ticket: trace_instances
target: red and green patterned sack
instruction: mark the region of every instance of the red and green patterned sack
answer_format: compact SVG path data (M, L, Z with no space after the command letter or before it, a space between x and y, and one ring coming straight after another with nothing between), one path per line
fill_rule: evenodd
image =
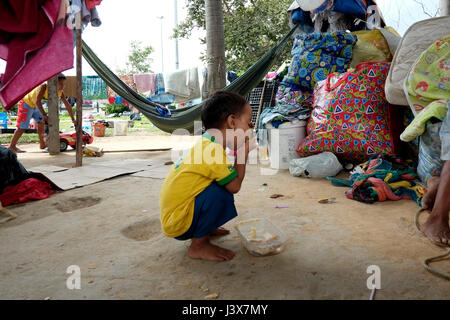
M297 151L301 157L308 156L326 151L332 152L341 159L356 162L361 162L376 154L383 154L390 155L394 154L394 144L390 126L389 111L390 107L385 97L384 87L390 64L386 62L365 62L356 66L355 70L340 74L330 74L327 79L320 82L315 86L314 97L314 109L308 122L307 131L308 135L302 143L298 146Z

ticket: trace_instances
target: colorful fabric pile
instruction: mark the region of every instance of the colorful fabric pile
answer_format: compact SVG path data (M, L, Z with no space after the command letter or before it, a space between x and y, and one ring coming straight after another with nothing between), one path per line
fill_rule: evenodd
M264 128L267 123L271 122L272 126L276 128L282 123L291 121L304 120L308 119L310 117L313 98L311 93L300 90L293 90L293 86L281 84L279 85L276 97L276 105L273 107L269 107L263 110L259 118L258 128Z
M326 178L331 181L334 186L348 186L352 188L346 192L346 196L351 199L366 203L373 203L378 201L408 199L412 199L421 207L422 198L426 191L422 186L416 184L414 180L418 177L411 163L396 157L377 155L357 167L352 173L348 181L331 177Z

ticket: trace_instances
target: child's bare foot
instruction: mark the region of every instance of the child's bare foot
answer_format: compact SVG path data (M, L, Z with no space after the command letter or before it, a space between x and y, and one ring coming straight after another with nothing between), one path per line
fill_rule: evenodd
M195 259L199 259L213 261L228 261L232 259L235 255L233 251L226 249L220 247L212 244L209 241L209 236L207 236L202 238L192 239L192 243L188 250L188 254L190 258Z
M231 232L229 230L224 228L220 227L210 234L208 235L211 236L222 236L227 235Z
M450 246L450 233L449 222L444 220L440 217L436 215L430 215L425 223L421 227L422 232L435 244L439 246Z
M15 153L24 153L27 151L22 150L17 147L11 147L10 145L9 149Z
M423 196L422 203L422 208L425 209L432 210L433 208L436 196L440 182L440 177L436 176L435 176L428 178L427 185L427 193Z

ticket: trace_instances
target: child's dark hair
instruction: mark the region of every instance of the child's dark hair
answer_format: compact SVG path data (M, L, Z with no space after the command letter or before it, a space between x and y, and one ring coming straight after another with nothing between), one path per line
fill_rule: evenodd
M236 93L225 91L217 91L209 99L204 102L201 113L201 118L206 131L211 128L221 128L229 115L239 115L243 111L245 106L247 103L246 99L240 95Z

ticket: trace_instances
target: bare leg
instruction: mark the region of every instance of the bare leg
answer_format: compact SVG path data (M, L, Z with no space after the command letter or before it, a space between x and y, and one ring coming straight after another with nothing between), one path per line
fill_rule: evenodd
M440 177L436 176L433 176L428 179L427 184L427 193L423 196L422 203L422 208L425 209L432 210L433 208L440 182Z
M211 236L222 236L227 235L231 232L229 230L221 227L217 229L210 234L208 235Z
M16 145L22 135L25 131L24 129L17 128L14 133L13 137L10 143L9 149L17 153L26 152L18 148L17 147Z
M228 261L232 259L236 254L232 251L228 250L212 244L209 241L209 236L206 236L202 238L196 238L192 239L192 243L188 250L188 254L190 258L197 259L207 260L214 261Z
M450 200L450 161L446 161L443 167L434 205L432 211L427 220L422 226L421 228L427 237L435 243L445 246L450 246L450 231L449 222Z
M44 140L45 134L45 123L41 122L43 123L38 123L38 127L37 128L40 144L40 149L45 149L46 147L45 138Z

